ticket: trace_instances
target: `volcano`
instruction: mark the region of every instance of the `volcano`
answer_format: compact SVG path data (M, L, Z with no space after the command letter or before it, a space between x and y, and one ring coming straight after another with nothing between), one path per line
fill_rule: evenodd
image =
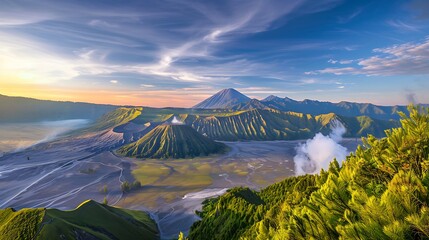
M232 88L228 88L230 89L224 89L196 105L192 108L211 109L227 109L232 107L238 104L243 104L249 102L251 99L243 94Z
M165 124L156 127L139 140L124 146L118 149L117 153L127 157L144 158L155 158L159 159L176 158L191 158L201 156L206 156L210 154L223 152L225 149L225 145L214 141L200 134L190 126L186 125L169 124Z

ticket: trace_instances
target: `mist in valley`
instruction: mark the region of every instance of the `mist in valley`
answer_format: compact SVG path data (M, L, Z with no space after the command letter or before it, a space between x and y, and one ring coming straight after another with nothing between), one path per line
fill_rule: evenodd
M12 123L0 124L0 156L4 155L7 152L15 152L23 150L36 144L53 140L66 133L86 126L91 122L86 119L69 119L71 120L46 121L27 123Z

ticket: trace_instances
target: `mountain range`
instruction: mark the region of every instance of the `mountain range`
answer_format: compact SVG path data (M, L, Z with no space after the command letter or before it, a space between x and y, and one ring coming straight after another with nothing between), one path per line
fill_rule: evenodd
M359 116L366 116L377 119L386 120L394 119L397 120L399 119L398 111L407 112L407 106L380 106L368 103L359 103L342 101L338 103L324 102L308 99L301 101L294 100L287 97L282 98L277 96L271 95L262 100L252 99L234 89L225 89L217 93L198 104L193 108L214 109L218 108L223 109L230 109L236 111L240 110L259 109L267 109L269 108L284 111L298 112L302 113L315 115L333 113L344 116L352 117Z
M261 100L251 98L232 88L222 90L191 108L162 108L168 111L174 109L181 113L205 113L234 112L255 109L272 109L287 112L289 111L315 115L334 113L338 115L349 117L367 116L373 119L388 120L399 120L398 111L407 112L406 106L380 106L369 103L359 103L342 101L338 103L324 102L308 99L301 101L294 100L287 97L282 98L277 96L271 95ZM62 120L71 119L86 119L95 120L107 113L121 107L112 105L75 102L68 102L43 100L21 97L11 97L0 94L0 123L11 123Z

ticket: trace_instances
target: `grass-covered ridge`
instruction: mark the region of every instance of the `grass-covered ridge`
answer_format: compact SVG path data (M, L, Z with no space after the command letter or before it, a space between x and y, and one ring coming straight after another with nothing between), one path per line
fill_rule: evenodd
M241 111L234 114L219 116L209 116L189 115L184 119L185 123L189 124L199 132L217 140L235 141L238 140L290 140L311 138L316 132L328 133L330 129L329 123L334 119L340 120L345 126L347 130L345 137L353 137L362 136L371 133L379 137L384 135L383 130L398 126L396 121L375 120L368 117L344 117L332 113L314 116L314 115L291 112L282 112L277 110L267 109L254 109L246 111Z
M18 211L10 208L0 210L0 240L5 240L28 239L35 239L40 227L45 214L45 211L42 209L22 209Z
M225 145L214 141L200 134L191 127L186 125L172 125L166 124L158 126L136 142L121 147L117 152L122 155L131 157L144 158L185 158L202 156L206 156L213 153L218 153L225 150Z
M332 162L328 170L313 176L309 175L289 178L279 183L270 186L260 192L254 192L252 199L261 199L262 204L243 198L240 193L243 189L234 189L220 197L206 201L200 215L202 220L194 224L189 235L189 239L429 239L429 110L412 107L408 118L402 114L401 127L386 131L386 138L378 139L370 135L364 139L364 144L346 158L341 167L336 161Z
M256 140L291 140L312 138L318 131L326 134L330 131L330 127L329 123L334 119L340 120L345 126L347 130L345 137L358 137L372 134L377 137L385 137L384 130L399 126L399 122L394 120L380 120L371 118L366 116L346 117L332 113L317 115L306 114L295 112L287 112L271 109L256 109L234 111L230 109L197 109L175 108L119 108L104 115L88 128L77 131L80 133L102 131L112 129L116 132L123 133L125 142L132 142L142 137L158 125L171 122L174 117L192 127L200 133L212 139L223 141Z
M141 108L133 108L121 107L105 114L98 119L92 126L87 129L81 130L84 132L100 131L107 130L126 123L131 121L138 117L142 113L143 109Z
M70 211L62 211L55 209L23 209L19 211L14 211L11 209L0 210L0 239L86 239L159 239L158 229L154 221L144 212L129 210L112 207L89 200L84 202L75 209Z

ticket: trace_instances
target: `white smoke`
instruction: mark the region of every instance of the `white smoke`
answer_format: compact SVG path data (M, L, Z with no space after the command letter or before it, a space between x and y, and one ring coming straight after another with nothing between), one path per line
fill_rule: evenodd
M171 124L178 125L183 124L183 122L177 119L176 116L174 116L172 122L171 120Z
M327 137L321 133L317 133L314 138L307 140L304 144L300 144L297 148L297 154L294 156L295 170L296 175L310 174L314 174L319 173L321 169L327 170L331 161L335 158L341 163L346 157L348 153L346 148L339 144L342 139L343 134L347 131L343 124L336 119L330 122L331 132Z
M54 140L66 133L83 127L88 125L89 120L83 119L73 119L71 120L47 121L41 122L0 124L0 152L4 153L5 152L17 152L37 144Z

